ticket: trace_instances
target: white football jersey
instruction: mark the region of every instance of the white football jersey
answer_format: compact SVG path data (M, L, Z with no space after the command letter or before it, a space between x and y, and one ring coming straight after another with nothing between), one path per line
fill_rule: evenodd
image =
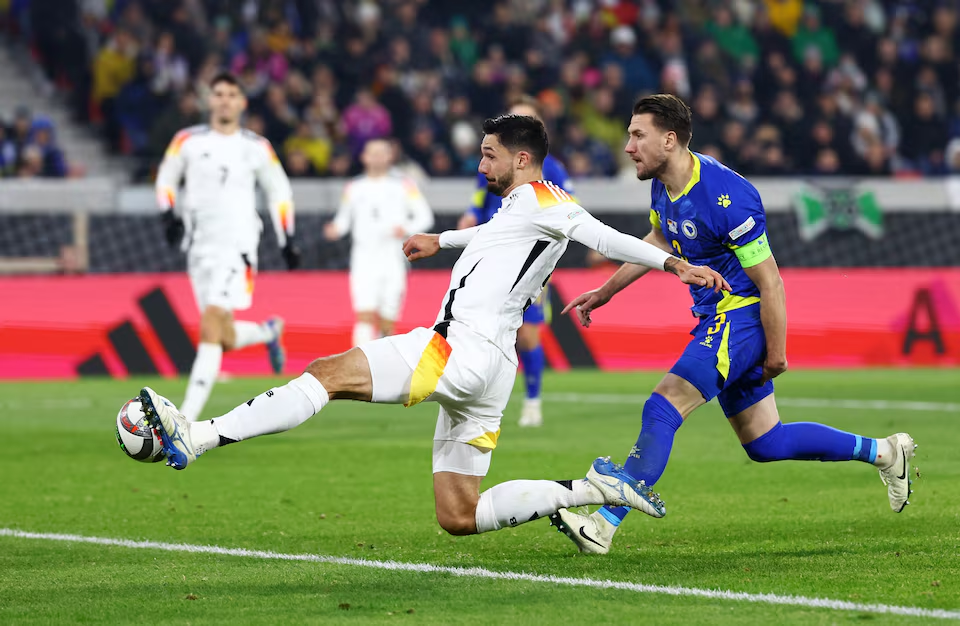
M173 139L165 154L155 183L160 209L175 208L183 218L187 229L184 247L192 252L230 248L256 254L263 224L256 212L255 186L258 181L264 189L280 246L294 233L292 194L289 182L268 140L246 129L227 135L216 131L204 124L181 130ZM178 198L180 180L184 178L184 193Z
M402 250L402 244L409 235L427 231L433 226L434 216L416 184L411 178L396 174L389 174L376 177L360 176L345 185L339 208L333 222L340 236L352 233L351 266L370 262L377 263L390 262L406 265L406 260ZM402 234L397 233L398 226Z
M539 181L520 185L504 198L497 214L486 224L462 231L447 231L440 236L442 248L465 247L453 269L449 288L436 321L439 333L448 323L461 323L493 343L515 364L516 358L514 347L523 312L539 295L571 240L582 243L612 259L662 269L670 254L648 243L617 231L601 223L573 200L562 188L549 181Z

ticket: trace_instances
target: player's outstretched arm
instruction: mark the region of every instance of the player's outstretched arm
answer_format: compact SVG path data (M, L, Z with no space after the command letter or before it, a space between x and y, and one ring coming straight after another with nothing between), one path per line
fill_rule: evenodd
M186 165L185 160L181 152L182 144L190 134L185 131L181 131L174 138L166 152L158 171L155 185L155 189L158 206L161 210L165 237L171 248L179 245L184 235L185 230L183 221L176 211L176 203L177 193Z
M716 291L730 288L724 279L717 273L707 267L694 266L672 255L662 248L647 241L642 241L618 231L589 216L578 216L580 222L568 231L568 237L598 251L606 257L649 268L664 270L676 274L684 283L710 287ZM564 309L564 313L576 305L580 322L585 326L589 326L591 310L609 300L615 292L608 293L602 287L599 293L588 293L585 300L578 303L583 296L575 300ZM618 291L643 274L637 270L628 268L621 275L613 287L618 287Z
M604 305L615 295L638 279L647 274L652 268L631 263L624 263L601 287L582 294L566 305L561 314L565 314L572 309L576 309L579 322L585 327L589 327L591 321L590 316L591 311ZM656 246L665 251L670 252L670 246L659 230L653 229L642 240Z
M787 371L786 346L786 315L784 286L775 258L771 255L759 264L743 269L757 287L760 292L761 322L764 330L767 354L763 367L763 383Z
M410 262L435 255L441 249L457 249L466 247L479 231L480 225L464 230L449 230L439 234L420 234L414 235L407 239L403 247L404 254Z

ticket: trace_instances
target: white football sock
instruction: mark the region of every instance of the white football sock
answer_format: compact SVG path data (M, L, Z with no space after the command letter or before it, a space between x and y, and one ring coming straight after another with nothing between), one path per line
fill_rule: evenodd
M370 342L377 338L377 334L374 325L364 322L355 322L353 330L353 346L355 347Z
M885 438L876 438L877 446L877 453L873 464L882 469L889 467L896 461L896 451L894 446Z
M178 408L188 421L197 421L208 399L220 371L222 356L222 348L220 344L208 343L200 343L192 367L184 400Z
M225 415L211 420L219 435L231 442L243 440L258 436L286 431L296 427L320 411L329 402L329 395L318 379L311 374L306 373L283 386L274 388L263 393L240 405Z
M234 321L234 328L235 336L234 349L239 349L251 345L266 343L275 339L275 333L270 326L265 323L258 323L246 321Z
M545 480L515 480L499 484L481 493L476 512L476 524L478 533L498 530L506 526L515 526L553 514L559 509L587 505L604 503L603 494L584 479L560 482ZM570 487L565 486L569 481Z

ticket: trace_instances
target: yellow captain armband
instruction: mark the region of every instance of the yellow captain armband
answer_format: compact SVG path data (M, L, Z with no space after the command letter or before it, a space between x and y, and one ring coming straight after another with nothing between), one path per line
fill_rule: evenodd
M472 199L473 207L480 209L484 206L487 190L477 190L473 195Z
M654 209L650 209L650 222L654 229L661 229L661 221L658 213Z
M740 263L743 268L748 268L757 265L773 255L769 245L765 230L757 239L742 246L731 246Z

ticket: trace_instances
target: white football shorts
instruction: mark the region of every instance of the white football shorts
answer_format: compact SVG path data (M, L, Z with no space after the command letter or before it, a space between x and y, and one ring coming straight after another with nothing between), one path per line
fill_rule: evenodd
M393 321L398 319L405 294L407 282L407 268L405 262L384 261L376 264L367 260L352 263L349 277L352 303L354 312L376 312L380 318Z
M209 306L215 306L230 311L246 310L251 306L255 280L257 259L255 254L223 250L213 253L190 255L188 259L188 271L197 304L201 312Z
M372 402L411 405L424 401L432 401L441 405L434 437L433 472L451 472L474 476L485 476L489 469L491 453L497 444L502 414L512 392L516 375L516 366L493 343L454 320L445 328L438 324L437 330L420 327L405 334L386 337L359 346L368 359L373 383Z

